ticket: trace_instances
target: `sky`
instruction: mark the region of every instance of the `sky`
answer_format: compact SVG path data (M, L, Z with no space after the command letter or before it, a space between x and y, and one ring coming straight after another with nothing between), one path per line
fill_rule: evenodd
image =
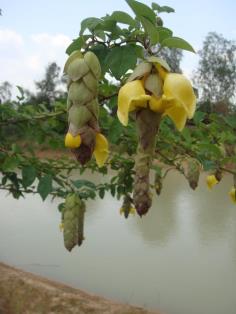
M19 85L32 90L34 89L34 81L41 80L45 71L45 67L51 62L55 61L62 69L67 57L65 51L72 40L78 37L81 22L84 18L91 17L101 17L116 10L121 10L133 15L125 0L110 0L106 1L86 0L39 0L35 1L23 0L1 0L0 5L2 12L2 16L0 16L0 83L4 81L8 81L15 85ZM201 49L203 41L208 32L214 31L221 34L228 39L235 40L236 36L236 21L235 17L236 9L236 0L207 0L197 0L193 1L187 0L166 0L161 2L156 1L158 4L171 6L175 9L175 13L166 13L160 14L164 21L165 26L173 30L175 35L183 38L193 45L196 51ZM190 52L185 52L181 66L185 74L190 78L194 69L196 69L198 62L198 55ZM138 0L149 5L154 1L144 0Z

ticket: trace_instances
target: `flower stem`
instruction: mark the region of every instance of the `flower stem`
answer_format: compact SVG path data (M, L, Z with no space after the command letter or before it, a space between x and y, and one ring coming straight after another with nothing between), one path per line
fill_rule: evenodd
M138 131L139 138L139 142L137 150L137 154L135 162L135 168L134 191L133 197L134 201L134 204L138 214L141 216L146 214L152 203L152 199L149 187L149 174L155 149L156 137L161 119L161 115L159 113L155 113L149 109L147 108L141 110L136 113L136 120Z

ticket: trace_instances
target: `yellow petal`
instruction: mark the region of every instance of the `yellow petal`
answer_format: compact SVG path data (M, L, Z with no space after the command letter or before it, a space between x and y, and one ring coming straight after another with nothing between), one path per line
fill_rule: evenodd
M159 64L158 63L154 63L156 69L160 75L161 79L164 81L166 77L166 76L168 73L167 69L166 69Z
M164 111L164 115L168 115L170 118L174 123L176 127L179 131L182 131L186 123L187 117L187 113L184 107L183 107L179 104L178 104L174 101L172 101L173 105L168 108ZM169 104L169 106L171 102L170 100Z
M134 215L135 215L136 211L137 210L133 207L130 208L130 213Z
M162 113L164 112L165 108L161 97L159 98L156 97L152 95L150 100L149 102L149 106L152 111Z
M78 133L78 135L74 137L71 133L68 132L66 135L65 140L65 146L69 148L78 148L81 144L81 137Z
M94 154L98 167L102 167L106 161L108 157L109 152L108 149L108 142L106 138L101 133L97 133L96 136L96 141L95 145Z
M128 122L128 115L130 111L134 111L138 108L146 108L147 106L147 102L151 97L150 95L146 95L145 92L144 88L140 80L137 80L126 83L119 91L118 98L118 110L117 114L120 121L123 125L127 126Z
M209 175L208 177L207 175L206 183L207 181L207 185L209 189L213 189L211 188L219 182L216 178L215 175Z
M176 73L167 73L165 77L164 84L163 88L164 94L167 98L174 98L180 104L184 107L187 113L188 118L192 118L194 114L196 107L196 97L190 82L186 77L180 74Z
M229 193L229 195L233 202L236 203L236 190L233 186Z

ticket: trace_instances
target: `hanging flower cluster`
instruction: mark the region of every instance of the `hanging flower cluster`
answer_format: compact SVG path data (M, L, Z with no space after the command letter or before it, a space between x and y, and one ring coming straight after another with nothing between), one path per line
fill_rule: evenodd
M94 53L90 51L85 53L84 55L79 51L74 51L69 57L65 64L64 71L68 78L68 95L67 104L69 128L65 138L65 146L71 149L80 163L84 164L91 159L93 154L99 167L101 167L105 162L108 156L108 143L105 137L100 133L100 129L98 124L99 106L97 97L98 91L98 82L101 75L101 69L99 61Z
M128 125L129 116L130 112L135 118L139 137L139 141L135 163L135 171L133 200L137 213L141 216L146 214L152 203L152 197L149 187L149 174L153 156L155 149L156 137L161 119L165 116L169 116L179 131L183 129L187 120L193 117L196 107L196 97L190 82L183 75L175 73L170 73L170 69L167 63L163 59L156 57L150 57L138 65L128 79L125 85L119 90L118 99L118 110L117 114L120 121L124 126Z
M65 200L62 210L62 221L59 228L63 231L64 239L64 245L67 250L70 251L77 245L80 246L84 239L84 222L85 204L76 193L72 194L68 194Z

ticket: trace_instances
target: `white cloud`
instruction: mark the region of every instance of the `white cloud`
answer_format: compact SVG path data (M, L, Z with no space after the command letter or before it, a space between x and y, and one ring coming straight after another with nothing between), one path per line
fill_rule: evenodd
M71 40L69 37L63 34L59 34L53 35L46 33L41 33L39 34L35 34L31 36L32 40L36 43L40 45L46 45L61 48L68 48L66 47L70 44Z
M26 61L27 64L29 68L35 71L41 70L41 63L40 56L38 55L31 55L33 56L29 56Z
M10 45L19 46L23 45L24 42L22 36L13 30L7 29L0 29L0 44L3 45Z
M19 85L34 91L34 81L39 80L42 78L45 71L45 67L51 62L55 62L62 68L66 59L65 50L71 42L71 39L67 36L63 34L55 34L41 33L23 37L23 36L14 30L6 29L0 29L0 47L1 45L0 54L0 82L8 80L13 85Z

